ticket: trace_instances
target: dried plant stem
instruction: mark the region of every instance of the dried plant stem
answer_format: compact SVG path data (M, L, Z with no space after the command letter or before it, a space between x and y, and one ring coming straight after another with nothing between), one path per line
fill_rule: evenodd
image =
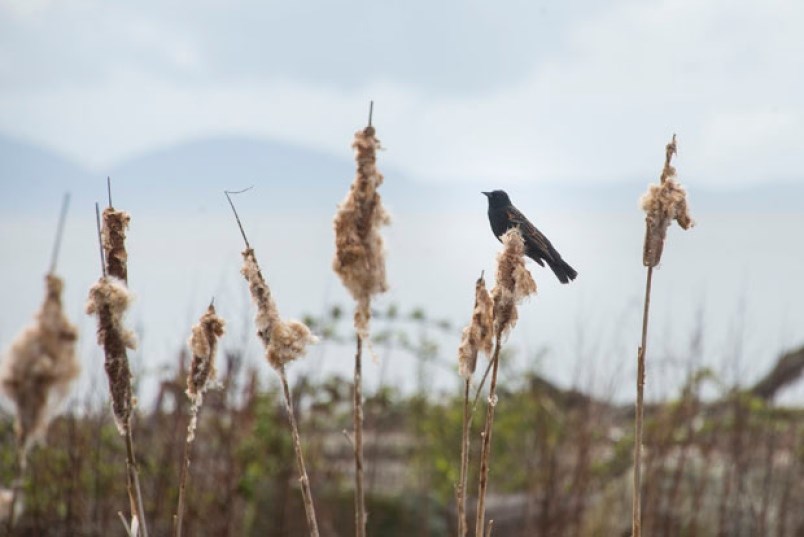
M456 493L458 517L458 537L465 537L467 533L466 506L466 486L468 471L470 443L470 438L471 420L473 413L470 412L469 397L471 380L466 378L464 389L463 422L461 449L461 456L460 475Z
M641 340L641 344L638 350L637 395L635 418L634 459L632 510L632 537L641 537L641 469L644 404L645 359L648 325L651 288L652 281L653 267L648 266L647 271Z
M480 472L477 507L475 530L476 537L484 537L485 517L485 498L488 485L489 465L491 449L491 443L496 403L496 391L499 363L499 358L502 333L498 331L496 337L494 352L492 359L492 370L488 400L486 421L483 436L480 464Z
M366 537L366 525L364 479L363 434L363 408L362 385L362 336L357 332L356 337L356 348L354 378L353 402L354 447L355 469L355 537Z
M292 437L296 458L297 466L300 477L299 479L302 491L304 506L311 537L319 537L319 532L316 519L312 495L308 477L304 461L302 449L291 396L285 372L284 364L276 369L279 375L283 390L286 410L291 428Z
M185 441L183 457L183 461L180 472L180 477L179 492L176 518L174 528L174 536L179 537L182 535L182 526L183 520L185 495L187 479L189 472L191 454L193 442L189 436L188 436Z
M125 436L127 464L127 485L132 514L137 518L139 529L139 533L144 537L148 537L148 532L144 514L143 504L137 464L135 457L133 445L133 436L129 422L125 428Z

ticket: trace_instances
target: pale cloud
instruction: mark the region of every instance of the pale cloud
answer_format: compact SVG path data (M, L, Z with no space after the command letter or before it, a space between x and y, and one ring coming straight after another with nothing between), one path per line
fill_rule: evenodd
M259 38L259 23L271 29L282 23L320 28L321 18L345 16L321 5L318 10L286 7L257 14L221 12L219 26L211 25L215 12L206 4L184 9L186 18L179 21L180 9L110 7L103 36L112 40L109 50L87 60L92 40L75 50L79 71L94 75L59 78L60 83L29 86L0 80L0 130L54 147L99 170L135 154L192 138L230 134L279 139L345 157L352 132L364 123L368 100L377 101L376 121L389 164L420 179L448 181L604 181L654 178L661 165L663 146L673 132L679 133L681 174L703 184L744 183L793 178L804 168L804 42L797 36L804 20L804 5L792 2L668 2L614 2L606 10L577 8L557 16L549 42L505 37L513 31L524 33L517 8L532 18L539 13L514 4L494 12L457 7L456 24L437 36L425 21L416 27L417 8L384 12L376 5L363 15L383 22L395 39L362 40L348 32L356 23L348 22L342 32L322 27L319 41L308 27L282 46ZM47 62L43 40L23 35L45 67L30 66L33 81L62 68ZM477 56L476 71L468 76L462 47ZM361 44L350 57L335 59L351 44ZM516 76L507 66L501 71L488 67L496 63L519 66ZM393 23L389 17L406 13L411 17ZM242 19L242 36L232 23ZM39 18L55 17L54 7ZM476 41L488 46L481 52Z

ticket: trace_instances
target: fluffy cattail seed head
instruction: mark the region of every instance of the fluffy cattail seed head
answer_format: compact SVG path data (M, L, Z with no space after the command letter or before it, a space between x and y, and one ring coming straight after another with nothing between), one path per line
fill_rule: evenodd
M33 325L25 329L13 342L0 367L0 388L16 405L15 429L19 446L25 454L33 443L42 439L59 403L66 397L70 383L76 378L80 371L75 351L77 330L64 314L61 297L63 288L63 281L52 273L46 276L46 297Z
M286 364L304 355L308 344L316 343L317 339L303 323L296 321L283 321L279 316L277 308L272 298L270 290L257 263L253 249L248 248L243 253L244 262L241 272L249 284L250 293L257 308L257 314L255 320L258 335L263 344L268 362L276 369L280 369Z
M339 207L334 220L336 251L333 268L356 301L355 326L360 335L367 335L370 316L370 299L372 295L384 292L389 288L386 279L385 258L380 227L389 223L390 219L382 204L380 195L377 190L384 180L376 166L376 152L380 146L373 127L369 126L355 134L353 145L357 167L356 176L345 199Z
M476 282L474 307L471 321L469 325L463 329L461 342L458 350L459 366L459 373L465 379L470 379L476 368L478 352L482 352L491 357L493 342L493 303L482 275Z
M647 267L655 267L660 262L667 230L673 220L677 221L680 227L686 230L693 226L694 222L689 213L685 189L677 182L676 171L671 164L672 157L677 151L675 134L670 142L666 147L666 158L659 185L650 185L648 191L640 200L640 205L646 213L646 231L643 252L643 264Z
M124 283L115 277L103 277L90 288L89 297L85 312L98 317L97 340L104 350L105 360L104 366L107 374L112 402L113 414L120 434L124 434L129 423L134 404L131 387L131 374L126 349L136 349L136 341L133 333L124 326L123 319L132 297Z
M191 336L188 343L193 357L187 380L187 388L186 392L191 402L191 417L188 427L187 442L193 442L195 435L198 411L203 401L203 395L216 378L215 357L219 337L224 334L225 322L216 313L214 307L211 303L207 310L192 329Z
M497 268L495 285L491 293L493 302L494 322L494 332L501 336L513 328L518 318L517 305L530 295L536 293L537 287L535 282L525 265L525 249L523 239L519 228L511 228L502 237L503 248L497 257Z
M122 211L118 211L111 207L107 207L103 212L102 242L105 255L106 269L108 275L118 278L124 282L128 282L127 273L127 264L128 256L125 245L126 233L130 220L130 215Z

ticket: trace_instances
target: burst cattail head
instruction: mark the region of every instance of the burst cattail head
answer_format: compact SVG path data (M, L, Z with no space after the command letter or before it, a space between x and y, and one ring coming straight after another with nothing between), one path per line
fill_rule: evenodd
M80 371L75 351L77 330L64 314L61 297L63 288L63 281L52 273L46 276L46 297L33 325L24 330L14 341L0 368L0 384L4 393L16 404L15 430L19 444L25 454L33 443L42 439L58 405L67 394L70 383L76 378Z
M208 309L195 326L193 326L191 336L188 343L192 352L193 357L187 380L187 388L186 392L191 402L191 417L188 426L187 442L193 442L195 435L198 412L203 400L203 395L216 378L215 357L218 340L223 334L225 325L223 319L216 315L214 307L211 303Z
M305 354L307 345L317 343L317 338L313 336L308 327L299 321L283 321L279 316L277 308L272 298L270 290L257 263L253 249L249 248L243 251L244 262L241 272L247 281L249 286L251 296L257 308L257 314L255 320L258 335L262 342L266 353L266 358L272 367L278 370L286 364L299 358Z
M98 317L97 340L104 350L106 371L109 383L113 413L119 431L123 435L128 426L134 403L131 387L131 376L126 349L136 349L136 341L133 333L124 326L123 317L133 298L123 282L113 277L103 277L90 288L86 311L90 315L94 314Z
M376 166L376 151L380 146L373 127L369 126L355 134L353 145L357 168L355 179L346 198L339 207L334 220L336 251L333 268L356 301L355 326L359 333L366 336L370 317L370 296L387 291L384 249L380 227L389 223L390 219L382 204L380 195L377 190L384 180Z
M197 324L193 326L191 336L188 343L193 355L191 366L187 381L187 394L191 401L200 403L204 393L212 382L216 380L215 356L217 348L218 338L224 334L225 322L221 317L217 316L214 306L210 305Z
M640 205L646 213L646 232L643 251L643 264L647 267L655 267L660 262L667 230L673 220L677 221L680 227L686 230L693 226L694 222L689 213L686 196L686 192L677 180L675 168L671 164L672 157L677 151L675 134L671 141L666 147L666 158L659 185L650 185L646 194L641 198Z
M476 368L478 352L482 352L491 357L493 342L493 303L482 274L476 282L474 310L470 324L463 329L461 342L458 350L459 366L459 373L465 379L470 379Z
M111 207L107 207L103 212L102 242L105 255L107 274L123 281L127 283L127 265L128 255L125 246L126 233L130 220L130 215L122 211L118 211Z
M518 318L517 305L530 295L536 293L537 287L535 282L525 265L525 249L523 239L519 228L511 228L502 237L503 248L497 258L497 268L495 285L491 293L493 302L494 322L494 330L497 335L502 336L513 328Z

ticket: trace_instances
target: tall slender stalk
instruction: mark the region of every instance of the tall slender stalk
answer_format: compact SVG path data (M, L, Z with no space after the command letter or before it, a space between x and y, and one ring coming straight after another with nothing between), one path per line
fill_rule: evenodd
M363 407L362 384L362 336L357 332L356 337L356 348L354 374L353 405L354 447L355 471L355 519L356 537L365 537L366 529L365 497L364 488L364 457L363 434Z
M468 477L469 451L470 449L470 424L472 415L470 412L469 397L471 380L465 378L464 385L463 420L462 425L461 456L459 482L456 491L456 497L458 520L458 537L465 537L467 531L466 508L466 484Z
M501 332L498 331L495 341L495 347L492 359L492 369L488 400L486 420L483 435L480 459L480 471L475 529L475 537L484 537L485 521L485 502L488 483L493 425L497 400L496 392L501 342Z
M635 426L633 483L634 491L632 499L632 536L637 537L641 536L641 489L642 445L644 410L645 357L647 338L650 300L653 267L648 267L647 272L643 313L641 342L638 353L637 392Z
M277 369L283 389L284 399L286 409L290 423L296 461L302 493L305 512L311 537L319 537L319 533L308 475L306 469L292 400L285 372L284 365Z
M653 270L659 263L663 252L667 229L674 219L685 230L693 226L694 222L689 214L685 191L676 180L676 170L671 164L673 156L677 153L676 136L674 135L665 148L665 161L658 185L650 185L648 191L641 199L641 205L646 214L646 229L643 250L643 264L647 269L641 341L638 351L638 364L636 381L637 393L635 415L635 427L633 473L632 518L632 537L641 537L641 512L642 446L644 411L644 403L645 361L651 289Z

